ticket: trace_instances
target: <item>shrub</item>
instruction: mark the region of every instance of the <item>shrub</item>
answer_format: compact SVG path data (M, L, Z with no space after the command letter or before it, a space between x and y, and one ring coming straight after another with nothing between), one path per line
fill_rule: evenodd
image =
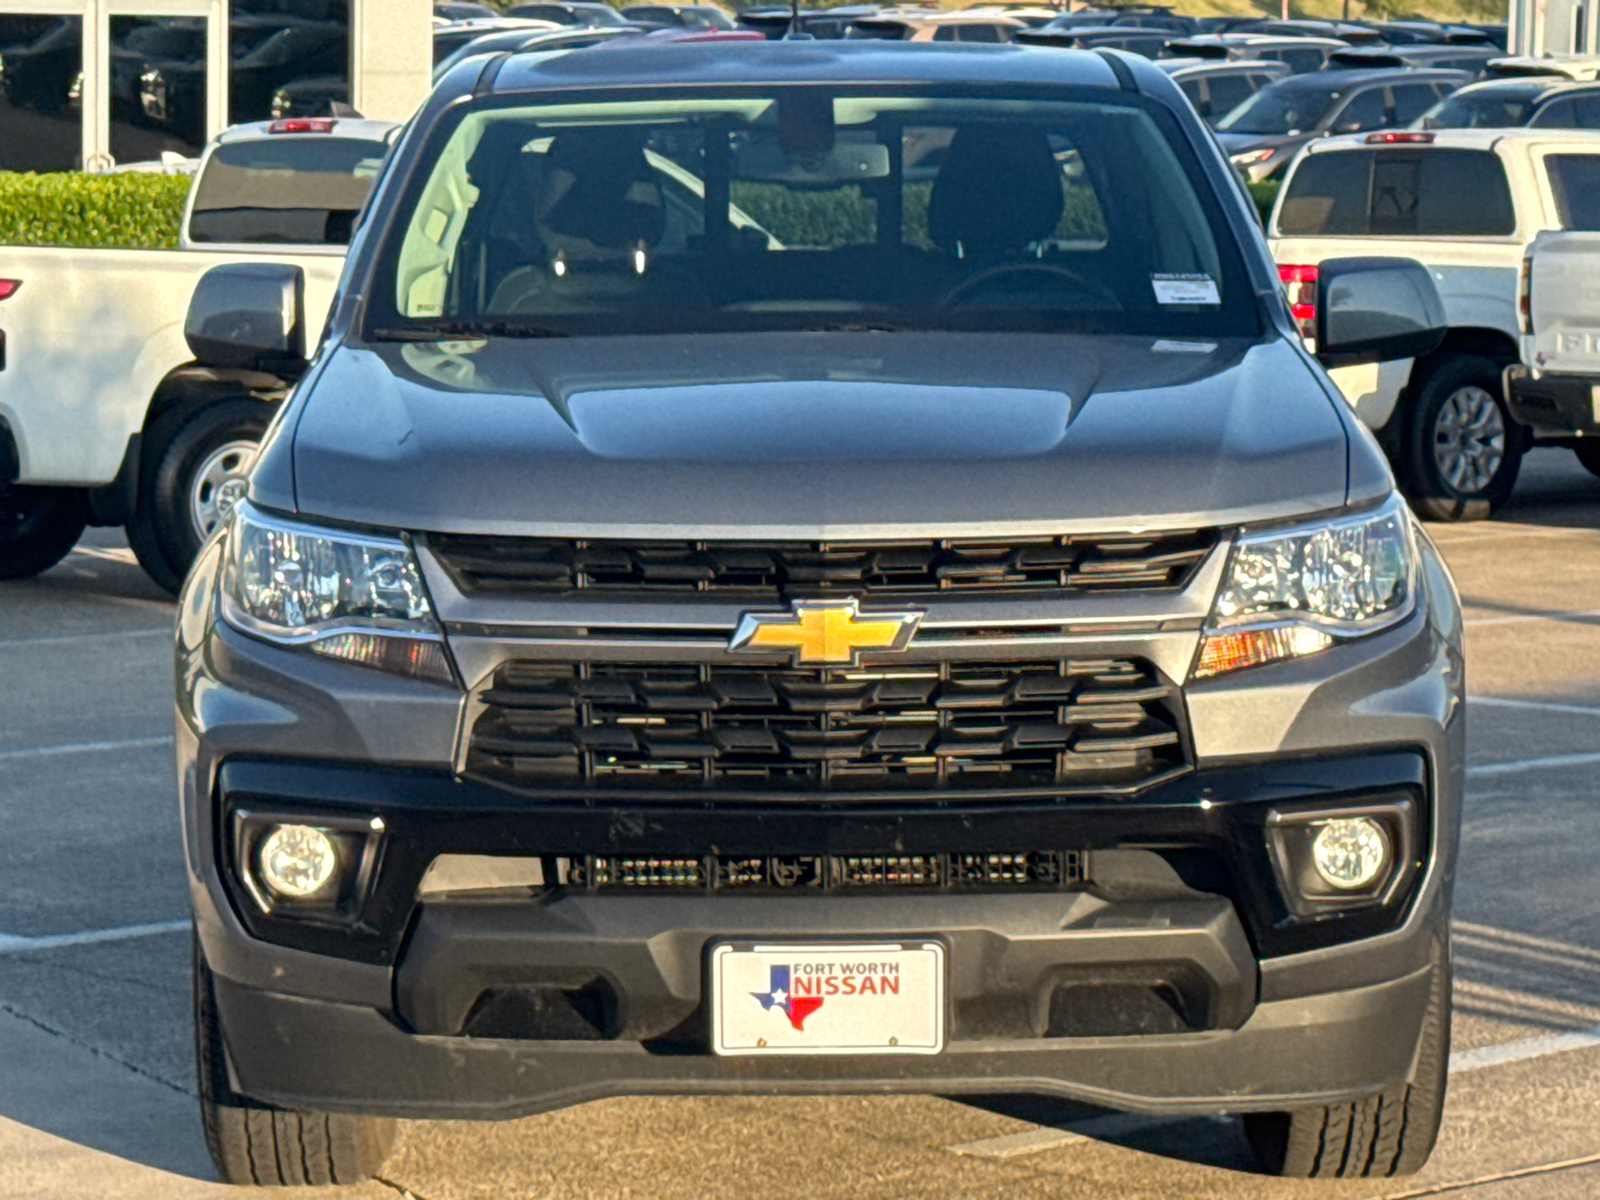
M1276 180L1265 180L1247 184L1250 193L1256 204L1262 224L1266 225L1280 187L1280 181Z
M0 245L148 248L174 247L177 243L183 205L190 181L188 177L134 173L103 175L67 172L37 174L0 172Z

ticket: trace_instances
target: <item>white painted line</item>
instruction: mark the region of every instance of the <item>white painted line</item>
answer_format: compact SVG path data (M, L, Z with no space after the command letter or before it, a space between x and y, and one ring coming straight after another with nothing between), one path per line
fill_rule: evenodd
M1463 624L1468 627L1477 627L1506 625L1548 621L1552 622L1573 621L1600 618L1600 608L1591 610L1555 611L1464 619Z
M1600 752L1581 752L1496 763L1479 764L1468 766L1465 773L1470 777L1480 777L1513 774L1536 769L1592 765L1600 762Z
M190 928L190 921L185 920L150 923L60 935L30 937L0 934L0 956L15 954L121 941L186 931Z
M122 631L57 635L39 637L0 639L0 650L12 647L26 647L74 643L75 642L159 636L172 637L174 632L172 627L165 627Z
M1600 1046L1600 1025L1589 1029L1562 1034L1550 1035L1485 1046L1451 1054L1449 1070L1452 1075L1474 1071L1488 1067L1538 1058L1560 1053Z
M113 547L109 548L83 546L74 547L72 553L78 555L126 564L138 565L136 557L131 549Z
M1468 940L1476 939L1510 943L1516 947L1528 947L1558 955L1564 958L1586 958L1600 963L1600 950L1563 941L1501 928L1455 919L1452 923L1453 934L1465 935Z
M1600 706L1591 706L1554 702L1527 700L1512 698L1481 696L1468 696L1469 703L1483 706L1567 713L1577 715L1600 716Z
M76 754L106 752L146 748L172 744L174 738L170 735L166 736L60 745L0 751L0 761L64 756Z
M1114 1113L1074 1123L1068 1128L1037 1127L1013 1133L945 1147L947 1151L959 1155L992 1159L1004 1159L1072 1146L1089 1141L1126 1136L1197 1118L1191 1115L1160 1116L1132 1113ZM1600 1025L1590 1029L1497 1044L1451 1054L1448 1070L1451 1076L1572 1051L1600 1047Z

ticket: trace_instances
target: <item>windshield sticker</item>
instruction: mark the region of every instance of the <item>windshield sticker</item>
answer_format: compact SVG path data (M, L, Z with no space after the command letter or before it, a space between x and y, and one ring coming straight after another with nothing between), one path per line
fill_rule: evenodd
M1213 342L1184 341L1163 339L1155 341L1152 345L1152 352L1165 353L1209 354L1217 349L1217 344Z
M1215 281L1207 274L1152 273L1151 280L1157 302L1163 305L1220 305L1220 297Z

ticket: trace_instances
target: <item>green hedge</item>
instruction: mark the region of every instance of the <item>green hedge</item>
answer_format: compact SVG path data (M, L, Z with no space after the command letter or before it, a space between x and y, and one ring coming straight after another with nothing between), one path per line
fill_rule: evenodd
M0 172L0 245L67 246L141 248L174 247L177 243L182 211L190 177L132 173L98 175L70 172L40 174Z
M1280 180L1267 180L1248 183L1248 189L1257 206L1261 220L1264 227L1268 221L1280 187Z

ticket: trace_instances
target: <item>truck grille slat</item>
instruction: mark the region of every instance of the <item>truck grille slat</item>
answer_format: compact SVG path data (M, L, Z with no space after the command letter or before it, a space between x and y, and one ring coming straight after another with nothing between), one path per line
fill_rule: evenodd
M1082 851L1031 851L1007 853L952 853L884 855L708 855L701 857L622 857L586 856L565 860L568 885L585 889L626 890L644 889L679 892L721 890L834 891L852 889L929 889L1004 888L1063 889L1082 885L1088 877L1087 854Z
M743 786L821 790L853 786L904 788L1008 784L1043 787L1064 780L1130 784L1185 764L1178 691L1144 664L1122 659L918 664L890 670L595 662L586 664L504 663L481 693L467 751L467 773L515 786L594 780L617 784L635 780L692 789Z
M965 593L1016 590L1084 591L1181 589L1216 542L1215 530L1199 530L1144 536L1021 539L1004 543L928 540L847 545L817 543L591 542L569 539L517 538L468 535L431 535L427 543L464 593L560 594L593 589L613 592L678 593L726 592L778 598L839 592L864 597L890 593Z

